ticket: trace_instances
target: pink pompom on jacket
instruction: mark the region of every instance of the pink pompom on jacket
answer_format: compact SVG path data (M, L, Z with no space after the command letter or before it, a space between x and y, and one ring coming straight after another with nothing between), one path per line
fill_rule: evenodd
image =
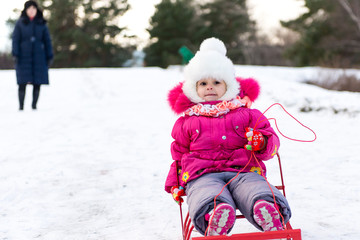
M259 110L244 107L240 107L218 117L184 115L177 120L172 131L172 137L175 139L171 145L171 153L174 161L171 166L165 184L165 190L169 193L172 186L180 185L186 187L186 183L207 173L228 171L235 172L255 172L261 174L261 170L266 174L266 169L263 161L270 159L276 154L280 144L279 139L266 118ZM267 139L267 144L265 148L259 152L254 153L259 162L259 165L255 158L250 156L252 152L243 148L248 142L245 136L245 129L248 127L254 128L256 124L256 130L261 132ZM182 90L182 82L169 92L168 99L170 105L173 111L178 114L183 113L196 104L191 102L185 95ZM259 94L260 90L259 84L252 78L245 79L237 78L240 84L240 91L239 96L243 99L246 95L252 102L256 100ZM201 104L216 104L222 101L215 101L213 102L207 102Z

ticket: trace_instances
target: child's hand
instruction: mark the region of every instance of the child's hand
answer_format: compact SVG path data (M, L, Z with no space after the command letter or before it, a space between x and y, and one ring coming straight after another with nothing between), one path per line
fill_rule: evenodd
M262 134L258 131L251 128L246 128L246 131L245 136L248 140L249 141L248 144L245 145L245 149L252 151L259 151L265 148L266 142L266 140Z
M185 196L185 192L183 187L182 186L178 187L180 186L173 186L171 189L171 193L174 200L179 204L183 202L183 200L182 196Z

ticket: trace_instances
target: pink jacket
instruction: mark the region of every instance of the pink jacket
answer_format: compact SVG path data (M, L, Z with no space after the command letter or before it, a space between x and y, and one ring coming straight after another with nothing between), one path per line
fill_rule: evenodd
M172 136L174 140L171 146L171 153L174 161L171 166L165 184L165 190L169 193L171 187L179 184L185 188L186 183L207 173L229 171L236 172L242 170L242 172L255 172L259 173L262 169L266 174L266 170L263 160L271 159L276 153L279 147L279 139L266 118L259 110L242 107L233 110L219 117L193 116L186 115L179 118L173 127ZM255 158L251 156L251 151L244 149L244 145L248 142L245 136L245 127L253 127L257 124L256 129L262 133L267 139L267 145L262 151L254 153L259 162L259 165ZM173 111L179 114L183 112L193 105L182 92L182 84L180 84L170 91L168 100ZM240 82L241 88L240 97L248 96L253 101L258 97L259 91L259 84L253 79L244 79L236 78ZM176 164L181 170L179 173L179 178L177 181ZM220 101L209 102L206 104L215 104Z

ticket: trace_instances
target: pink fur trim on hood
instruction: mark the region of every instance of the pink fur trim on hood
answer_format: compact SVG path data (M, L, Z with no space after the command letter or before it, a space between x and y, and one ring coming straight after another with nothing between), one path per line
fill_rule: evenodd
M177 114L181 114L182 113L189 108L195 105L197 105L196 104L190 101L185 95L182 90L183 82L182 82L177 85L171 90L170 91L168 95L168 101L172 110ZM258 97L260 92L260 87L258 83L255 79L251 78L243 79L239 77L236 77L236 79L240 84L240 88L241 90L239 95L242 99L244 96L248 96L253 103Z

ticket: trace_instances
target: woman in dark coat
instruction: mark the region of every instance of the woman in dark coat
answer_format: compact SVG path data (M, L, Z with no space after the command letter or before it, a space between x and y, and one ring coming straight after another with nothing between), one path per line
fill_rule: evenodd
M14 56L16 64L15 63L17 82L19 89L18 91L19 95L20 110L23 110L26 86L28 84L33 84L33 96L32 109L36 109L37 102L39 95L41 84L49 84L48 75L48 68L53 58L52 46L49 31L42 13L35 1L26 1L20 17L15 26L12 38L12 55Z

